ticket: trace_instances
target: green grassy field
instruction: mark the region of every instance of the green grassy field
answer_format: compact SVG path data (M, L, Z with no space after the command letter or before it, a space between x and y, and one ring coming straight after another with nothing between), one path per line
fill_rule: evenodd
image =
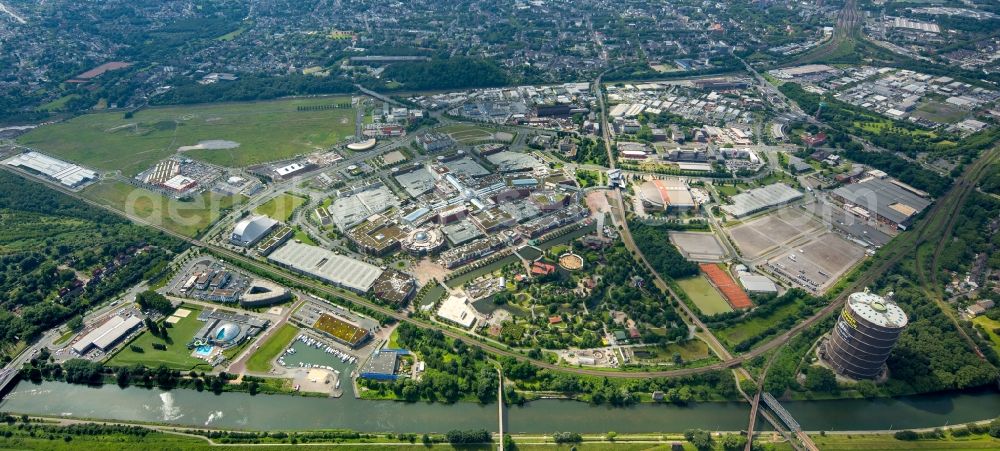
M819 448L825 451L848 450L882 451L897 450L922 450L926 451L951 450L983 451L1000 449L1000 440L992 438L986 435L972 435L965 437L948 437L943 439L907 441L897 440L891 435L834 435L820 436L815 434L810 436ZM776 450L792 450L790 446L786 444L779 444Z
M258 350L251 355L247 362L247 370L254 372L268 372L271 368L271 361L284 351L298 333L299 329L291 324L285 323L266 342L262 344Z
M291 217L294 210L306 202L306 199L301 197L284 193L271 199L253 210L257 213L268 216L278 221L287 222Z
M711 354L706 343L698 339L694 339L681 343L671 343L661 347L644 348L635 350L637 360L643 363L649 363L672 362L674 354L678 354L684 361L689 362L709 358Z
M135 175L160 160L173 154L182 146L192 146L206 140L229 140L241 144L234 149L194 150L183 152L186 156L224 166L240 167L268 161L279 160L329 147L354 134L354 109L331 109L316 111L297 111L300 106L321 106L350 102L349 97L296 99L263 102L190 105L143 109L127 120L121 113L97 113L80 116L64 122L37 128L19 138L19 143L49 154L101 170L121 170L126 175Z
M295 228L294 231L293 239L298 240L304 244L313 245L315 246L319 244L314 241L311 236L300 228Z
M198 307L182 303L181 307L191 311L189 315L167 329L170 342L154 336L147 330L130 343L123 346L121 350L110 358L106 363L110 366L131 366L139 363L153 368L163 365L169 368L185 371L192 370L200 370L209 371L213 368L204 360L191 356L192 351L187 348L187 344L192 340L204 323L196 319L202 310ZM161 351L153 348L153 343L166 344L166 351ZM141 347L144 352L139 353L131 350L132 345Z
M759 334L766 329L798 311L801 307L796 303L789 303L778 308L770 315L763 317L756 317L727 328L713 331L723 342L731 346L737 344L746 339Z
M302 449L302 444L291 444L287 438L282 442L276 439L265 439L262 445L255 446L234 444L228 445L220 445L221 439L212 445L200 437L188 436L156 431L150 431L143 435L105 433L97 435L81 434L67 435L59 432L51 434L8 426L4 426L1 430L12 432L10 437L0 436L0 450L89 451L93 450L110 451L130 451L134 450L155 451L186 451L217 450L228 446L232 449L247 449L260 447L269 450L289 450ZM413 445L404 441L400 445L398 439L381 437L349 440L351 450L368 451L395 449L456 449L447 443L432 445L422 445L419 433ZM487 445L468 445L457 449L488 451L491 447ZM325 449L332 448L337 445L331 445L310 448ZM324 440L323 443L337 443L331 440ZM630 448L613 448L617 450L624 450ZM606 447L600 449L610 451Z
M242 196L223 196L215 194L203 194L190 201L183 201L167 198L159 194L118 181L102 181L85 189L82 193L84 197L124 212L129 213L187 236L193 237L198 235L219 218L222 212L230 210L235 203L239 203L246 199Z
M491 139L493 131L475 125L461 124L454 124L441 127L435 130L439 132L449 134L452 138L461 143L467 143L484 140Z
M9 438L0 437L0 449L9 450L21 449L62 451L63 450L92 450L99 449L103 451L129 451L138 449L149 450L170 450L185 451L211 449L212 447L202 439L195 437L188 437L158 432L151 432L143 436L119 434L109 434L93 436L89 435L75 435L67 442L61 434L52 439L46 435L29 436L29 433L10 428L16 434Z
M703 275L700 275L695 277L675 280L677 283L695 304L704 315L711 315L722 313L731 312L732 308Z
M58 339L53 342L54 345L59 345L67 342L77 334L77 332L71 330L61 335Z
M959 108L952 106L942 102L933 101L923 103L917 107L917 111L912 115L933 121L943 123L954 123L963 119L969 113Z
M40 106L39 110L53 111L57 111L63 109L69 101L81 97L77 94L68 94L70 95L63 96Z
M1000 335L999 335L993 331L1000 328L1000 321L996 321L984 316L978 316L972 320L973 324L982 325L986 331L992 343L995 350L1000 351Z

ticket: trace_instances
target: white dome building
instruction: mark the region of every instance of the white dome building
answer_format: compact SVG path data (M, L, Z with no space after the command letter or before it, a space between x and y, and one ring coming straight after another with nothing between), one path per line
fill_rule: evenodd
M254 215L238 222L235 226L231 235L230 240L233 244L240 246L247 247L254 245L262 239L273 229L278 225L278 222L266 216L260 215Z

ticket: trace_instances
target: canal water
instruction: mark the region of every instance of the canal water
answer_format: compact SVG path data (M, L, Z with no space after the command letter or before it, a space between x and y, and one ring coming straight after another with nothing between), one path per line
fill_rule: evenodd
M189 390L166 391L131 387L122 389L112 384L97 388L56 382L21 382L0 404L0 410L7 412L98 419L162 422L186 426L272 430L298 430L343 428L366 432L445 432L452 429L484 428L497 431L496 407L464 402L451 405L360 400L348 395L338 399L275 395L250 395L243 393L214 394ZM507 430L513 433L550 433L558 431L597 433L612 430L619 432L677 432L692 428L738 430L745 429L749 410L744 403L697 403L685 406L647 404L625 408L613 408L561 400L542 400L507 409ZM933 427L992 418L1000 414L1000 392L990 389L975 392L947 393L877 400L799 401L784 404L806 430L875 430Z

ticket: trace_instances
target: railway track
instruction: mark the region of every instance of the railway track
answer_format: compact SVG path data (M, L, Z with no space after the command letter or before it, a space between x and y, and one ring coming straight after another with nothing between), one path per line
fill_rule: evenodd
M994 147L985 152L975 164L965 172L969 175L960 182L956 182L962 190L958 198L950 205L950 211L943 229L938 235L940 239L935 248L930 261L930 268L926 267L925 262L920 257L920 253L916 251L916 268L924 291L948 317L952 324L976 355L981 359L985 360L985 356L976 342L972 339L961 325L953 308L944 301L941 291L936 285L940 268L940 257L950 240L959 216L958 212L965 204L970 194L976 189L976 185L983 176L993 160L1000 152L1000 147Z
M953 215L958 201L971 190L989 162L999 150L995 147L970 166L949 192L935 203L918 229L897 237L893 243L882 249L886 251L872 269L860 274L857 279L843 290L842 294L814 315L800 322L784 333L741 355L731 356L720 343L722 361L701 367L654 371L615 371L559 366L515 352L440 325L414 318L372 302L358 295L340 291L316 281L270 265L198 239L189 237L164 227L86 198L75 192L53 184L46 184L51 188L91 205L124 217L138 224L150 227L200 248L208 250L226 258L243 263L266 274L276 275L314 291L350 301L401 322L406 322L427 329L436 330L449 337L480 348L495 355L503 356L530 363L541 368L574 374L615 378L683 377L739 367L745 362L780 347L800 333L840 308L849 293L862 289L872 283L901 259L909 250L927 239L924 229L928 223L935 223L942 212ZM26 175L6 166L1 167L20 176ZM688 314L697 322L697 318L688 310ZM715 337L706 328L707 336ZM683 310L684 303L678 303Z

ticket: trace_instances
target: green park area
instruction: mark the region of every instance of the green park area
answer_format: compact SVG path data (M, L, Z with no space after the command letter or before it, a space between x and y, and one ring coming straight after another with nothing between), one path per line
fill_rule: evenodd
M186 146L183 154L192 158L228 167L240 167L287 158L328 148L354 133L355 112L346 96L257 102L206 104L148 108L129 116L120 112L106 112L83 115L60 123L37 128L19 138L17 142L48 154L100 170L120 170L127 176L135 175ZM225 148L196 148L205 147L229 147ZM221 145L217 142L232 142Z
M271 362L283 352L294 339L300 330L291 324L285 323L263 344L253 353L247 362L247 370L253 372L268 372L271 368Z
M287 222L291 217L295 209L305 203L306 199L301 197L285 193L282 194L269 200L254 209L256 213L264 215L281 222Z
M241 202L245 199L242 195L234 196L225 196L213 193L203 193L189 200L177 200L122 182L105 180L86 188L82 193L84 197L136 217L152 224L162 226L172 231L191 237L200 235L225 212L230 211L235 203Z
M722 296L703 275L677 280L676 282L694 303L703 314L708 316L723 313L731 312L732 309Z
M204 360L192 356L192 351L187 346L204 323L197 319L202 310L198 307L182 303L178 310L182 309L189 310L188 314L177 322L165 328L166 334L159 337L146 330L131 342L123 346L121 350L110 358L106 363L110 366L131 366L139 364L154 368L162 365L169 368L183 371L196 370L210 371L212 367ZM164 350L154 349L154 344L166 346ZM159 325L162 329L165 321L161 321Z

